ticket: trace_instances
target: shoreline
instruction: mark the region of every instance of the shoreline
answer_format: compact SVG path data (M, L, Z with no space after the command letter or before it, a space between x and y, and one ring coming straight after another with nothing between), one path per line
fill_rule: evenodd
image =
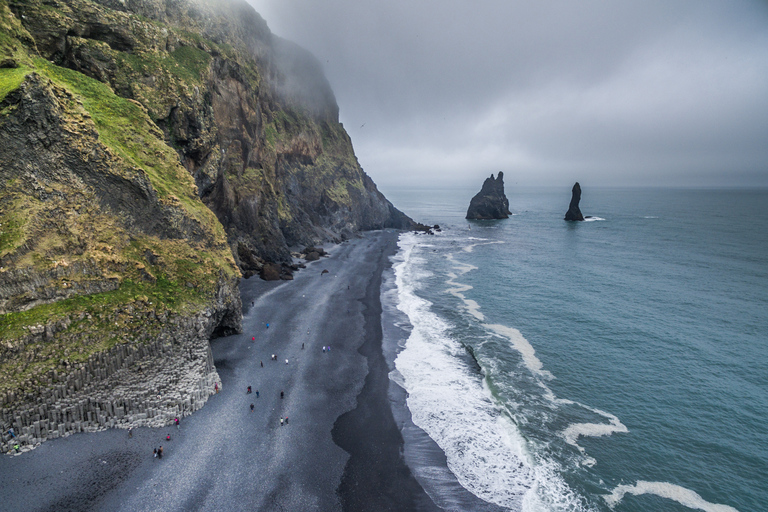
M388 367L388 396L392 412L404 442L403 456L413 475L434 503L442 510L470 510L474 512L502 512L508 509L481 499L460 484L456 476L449 468L446 454L427 433L413 422L411 412L407 404L408 391L397 381L403 377L389 378L389 374L399 375L395 365L395 361L399 353L405 349L405 343L410 335L412 327L407 316L397 308L397 304L394 265L390 265L383 273L381 322L383 327L383 337L381 351Z
M21 456L0 458L0 504L15 510L396 510L438 510L404 462L404 441L390 406L388 368L382 352L382 325L380 290L383 271L390 267L389 257L397 251L397 232L379 231L330 248L331 256L312 263L290 282L241 281L244 333L210 342L223 387L203 409L182 420L181 428L135 428L131 439L122 428L74 435L51 441ZM355 422L357 417L366 417L385 433L380 437ZM152 449L164 444L164 459L152 459ZM253 385L254 395L245 395L246 386ZM291 418L286 426L279 424L283 417ZM328 344L333 348L327 353L320 349ZM372 448L378 457L370 459Z

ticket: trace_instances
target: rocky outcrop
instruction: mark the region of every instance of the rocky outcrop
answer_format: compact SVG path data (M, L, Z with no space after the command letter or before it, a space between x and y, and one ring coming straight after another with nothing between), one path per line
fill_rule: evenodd
M106 83L120 96L140 102L196 182L200 199L214 212L225 229L238 263L246 276L258 272L265 262L291 263L290 248L325 240L339 241L360 230L411 227L412 221L389 204L357 162L349 138L338 120L338 105L317 60L301 47L272 35L263 19L245 1L167 0L76 0L50 3L36 0L9 3L12 12L35 41L37 51L48 60Z
M0 431L13 427L26 447L69 432L132 424L160 424L203 405L217 378L210 359L209 338L239 332L242 314L237 284L241 274L291 280L295 265L288 249L350 238L356 231L389 227L407 229L415 224L386 200L357 162L348 136L338 119L338 105L317 61L308 52L271 34L263 19L243 0L0 0L0 309Z
M581 212L579 208L579 204L581 196L581 190L580 186L578 182L576 182L572 189L572 196L569 207L568 211L566 212L564 220L569 221L584 221L585 219Z
M504 192L503 173L499 171L497 179L492 175L484 181L481 191L472 198L467 212L466 219L474 220L497 219L503 219L508 218L511 213L509 209L509 202Z

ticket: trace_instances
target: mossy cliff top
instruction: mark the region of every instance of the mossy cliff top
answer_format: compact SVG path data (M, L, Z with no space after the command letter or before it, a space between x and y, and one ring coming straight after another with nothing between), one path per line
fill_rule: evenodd
M264 20L244 1L168 0L29 1L7 3L39 55L59 66L69 68L109 85L116 95L140 102L196 183L199 196L223 224L237 262L249 275L265 261L290 262L289 248L329 240L338 240L360 230L387 227L410 227L411 222L383 197L357 162L348 136L338 121L338 105L316 59L306 51L271 34Z
M163 330L169 319L205 316L213 329L224 334L238 329L241 315L236 283L242 272L249 276L267 262L290 262L290 248L348 237L360 230L414 225L388 202L358 164L349 138L338 120L338 105L317 61L305 50L272 35L263 19L244 1L170 0L0 0L0 376L0 394L13 389L30 399L46 373L85 360L120 343L144 343Z
M119 343L147 340L162 327L159 318L185 317L216 308L230 330L238 329L240 310L235 284L240 274L227 243L226 234L213 213L200 201L194 180L180 164L176 152L164 143L162 134L141 105L115 95L106 84L39 58L3 33L3 43L14 52L0 72L0 302L0 397L9 391L31 393L48 372L80 362ZM222 286L230 290L228 297L221 297Z

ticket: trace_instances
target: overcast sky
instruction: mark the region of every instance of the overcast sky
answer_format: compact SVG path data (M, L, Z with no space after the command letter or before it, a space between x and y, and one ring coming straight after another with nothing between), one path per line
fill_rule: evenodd
M249 0L276 34L299 43L318 57L335 92L341 119L351 137L361 166L381 185L436 183L468 185L501 170L507 183L568 186L578 179L583 185L768 186L768 1L760 0L516 1L512 0Z

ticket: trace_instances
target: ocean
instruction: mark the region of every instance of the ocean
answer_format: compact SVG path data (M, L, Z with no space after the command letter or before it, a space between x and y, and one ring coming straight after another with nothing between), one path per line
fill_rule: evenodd
M660 511L755 512L768 510L768 190L593 189L585 185L580 210L594 219L572 223L562 220L570 200L570 188L506 188L513 216L499 221L466 221L464 217L470 198L480 189L383 189L390 201L414 219L443 228L433 236L403 233L382 290L385 319L401 326L391 379L405 389L412 420L438 444L459 484L484 500L514 511ZM451 501L427 486L427 491L438 504Z

